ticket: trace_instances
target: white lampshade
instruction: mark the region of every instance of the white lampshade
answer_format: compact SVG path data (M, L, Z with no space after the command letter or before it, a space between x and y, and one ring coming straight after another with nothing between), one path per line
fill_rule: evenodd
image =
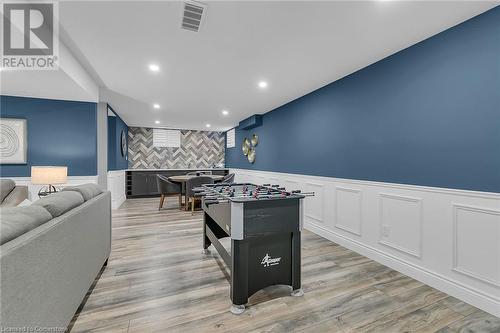
M31 166L31 180L32 184L48 185L65 184L67 181L67 166Z

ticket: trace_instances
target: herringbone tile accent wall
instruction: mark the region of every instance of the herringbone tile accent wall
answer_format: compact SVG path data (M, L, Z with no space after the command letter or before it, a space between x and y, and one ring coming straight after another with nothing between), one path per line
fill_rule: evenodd
M194 131L190 130L181 130L181 144L180 148L163 148L153 147L153 128L129 127L128 138L128 146L129 168L208 168L213 166L213 164L224 164L224 134L220 132Z

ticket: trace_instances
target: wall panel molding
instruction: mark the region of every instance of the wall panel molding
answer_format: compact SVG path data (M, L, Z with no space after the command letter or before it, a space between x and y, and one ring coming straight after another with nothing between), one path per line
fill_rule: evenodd
M417 258L421 258L422 250L422 241L423 217L422 199L394 194L380 193L379 196L379 243L392 248L406 254L408 254ZM384 233L384 228L396 228L396 235L392 238L393 230L387 236ZM414 248L409 248L406 244L412 244ZM414 240L415 236L418 239Z
M276 184L280 183L279 182L279 179L275 177L270 177L269 179L269 183L271 183L271 185Z
M362 236L362 193L360 190L337 186L335 188L335 221L334 226L339 229L343 230L358 236Z
M315 195L308 200L305 205L305 215L306 217L322 223L324 222L325 208L324 204L325 190L323 184L310 182L305 182L306 191L311 192L315 192Z
M492 285L496 287L500 288L500 211L467 205L453 204L453 261L452 270L456 272L472 278ZM477 242L479 238L481 242Z

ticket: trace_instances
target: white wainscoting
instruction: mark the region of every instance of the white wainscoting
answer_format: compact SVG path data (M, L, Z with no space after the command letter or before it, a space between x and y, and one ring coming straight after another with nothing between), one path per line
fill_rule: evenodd
M357 236L362 236L362 192L357 189L342 187L335 187L335 197L334 201L335 207L335 227L351 233Z
M463 205L454 205L453 234L454 247L453 248L453 268L455 271L493 285L500 288L500 212L493 210ZM476 258L485 258L491 265L484 265Z
M126 200L125 181L125 170L119 170L115 171L108 171L107 176L107 183L108 189L111 193L112 209L118 209L122 203Z
M310 199L305 202L305 217L306 217L319 223L324 224L324 203L325 189L323 184L319 183L305 182L305 192L314 192L316 196L308 198ZM277 180L276 183L279 183L279 180Z
M438 289L495 315L500 317L500 194L355 180L239 169L231 169L236 175L236 182L268 183L279 184L291 189L316 192L317 196L305 198L305 228L315 233Z
M15 181L17 186L18 185L28 186L29 194L29 200L33 201L38 199L38 194L39 190L44 186L42 185L35 185L31 184L31 177L3 177L6 178L11 179ZM60 186L56 186L57 188L62 187L73 185L79 185L89 183L97 183L97 176L68 176L66 184Z
M126 200L125 185L125 172L123 169L118 171L108 171L107 178L107 183L108 189L111 193L112 203L112 209L116 209ZM30 177L4 177L6 178L13 179L17 185L24 185L28 186L29 192L29 199L33 201L38 199L38 192L43 185L35 185L31 184ZM97 183L97 176L69 176L66 184L57 187L63 187L73 185L78 185L88 183Z
M422 199L418 198L412 198L404 196L381 193L379 196L379 206L380 236L379 243L415 257L421 258L422 246Z

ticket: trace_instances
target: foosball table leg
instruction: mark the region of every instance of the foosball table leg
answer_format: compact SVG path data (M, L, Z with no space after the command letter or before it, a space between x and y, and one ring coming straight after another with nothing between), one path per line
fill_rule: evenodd
M301 232L293 232L292 235L292 291L291 295L296 297L303 296L304 293L301 287Z
M233 304L230 309L230 312L236 315L242 314L245 310L245 305L235 305Z
M296 297L300 297L304 295L304 292L302 288L298 288L300 289L292 290L291 295L291 296Z
M203 226L203 249L201 253L206 255L211 253L210 252L208 249L208 248L211 244L211 242L207 236L206 230L207 228L206 221L206 217L207 219L206 213L204 213Z
M230 310L234 314L242 314L245 310L245 305L248 301L248 242L241 240L235 240L233 239L231 243L231 277L230 296L233 303Z

